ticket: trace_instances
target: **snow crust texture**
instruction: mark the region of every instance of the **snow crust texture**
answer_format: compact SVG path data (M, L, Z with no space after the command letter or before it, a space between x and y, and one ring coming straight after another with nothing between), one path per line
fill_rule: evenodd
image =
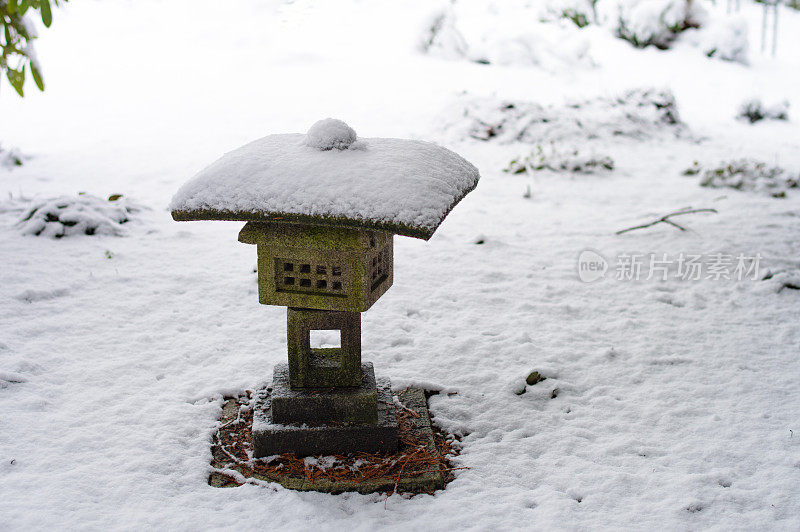
M341 121L321 121L314 125L307 136L296 134L271 135L250 143L225 155L195 176L176 193L170 205L172 211L188 212L209 210L254 215L291 214L341 219L410 228L429 238L455 203L476 186L479 176L478 169L458 155L444 148L428 142L385 138L370 138L358 141L359 149L340 149L356 135Z

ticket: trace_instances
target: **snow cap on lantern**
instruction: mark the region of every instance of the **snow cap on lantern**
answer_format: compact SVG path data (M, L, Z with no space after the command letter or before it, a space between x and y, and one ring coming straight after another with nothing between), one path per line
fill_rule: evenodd
M322 150L327 150L336 149L341 150L350 148L357 138L356 132L351 127L341 120L330 118L326 118L315 123L307 132L305 138L305 145Z
M306 134L285 134L269 135L229 152L197 174L180 188L170 203L173 218L178 221L201 220L236 220L262 222L300 223L381 230L401 235L429 239L453 207L478 184L479 172L472 164L448 149L423 141L387 138L358 138L355 131L343 121L328 117L313 124Z

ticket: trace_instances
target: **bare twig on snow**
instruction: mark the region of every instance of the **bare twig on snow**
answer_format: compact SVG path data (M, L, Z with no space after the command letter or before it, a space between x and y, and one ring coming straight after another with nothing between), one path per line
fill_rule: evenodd
M665 223L673 226L682 231L687 231L686 228L670 220L671 217L676 216L704 212L717 213L717 209L710 208L692 209L689 208L670 213L659 218L652 222L645 224L620 230L616 232L617 235L625 233L630 231L647 228L655 225L659 223Z

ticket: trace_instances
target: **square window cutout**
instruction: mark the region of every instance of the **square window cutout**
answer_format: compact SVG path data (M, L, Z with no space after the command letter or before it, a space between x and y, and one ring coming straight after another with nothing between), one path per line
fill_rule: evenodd
M309 332L310 348L312 349L341 348L341 330L310 330Z

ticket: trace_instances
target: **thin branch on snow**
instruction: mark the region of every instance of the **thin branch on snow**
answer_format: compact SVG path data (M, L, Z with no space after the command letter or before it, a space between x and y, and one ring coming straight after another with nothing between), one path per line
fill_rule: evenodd
M707 208L703 208L699 209L685 209L668 214L661 217L652 222L645 224L620 230L615 233L617 235L625 233L630 231L647 228L655 225L659 223L665 223L673 226L682 231L687 231L686 228L670 220L671 217L676 216L703 212L718 213L717 209Z

